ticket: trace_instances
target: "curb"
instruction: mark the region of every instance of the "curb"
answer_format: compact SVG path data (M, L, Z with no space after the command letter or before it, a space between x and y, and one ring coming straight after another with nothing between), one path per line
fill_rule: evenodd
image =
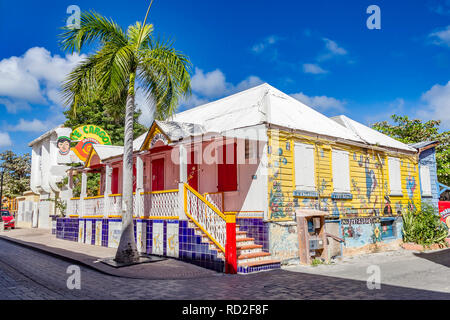
M149 276L141 277L135 276L125 275L119 270L121 269L116 269L100 262L94 263L89 263L79 259L74 258L66 254L59 253L42 247L43 246L47 247L48 246L37 244L31 243L24 241L1 235L0 234L0 239L27 248L32 249L65 261L77 264L82 265L90 269L101 273L106 275L123 278L147 280L184 280L204 278L212 277L216 277L222 275L218 273L216 274L198 274L200 273L181 274L180 277L161 277ZM81 255L93 261L97 260L100 258L77 253L75 254ZM68 250L56 248L52 249L61 250L67 252L73 252ZM98 264L105 268L99 268L94 264ZM118 270L119 272L110 272L113 270ZM111 271L104 269L108 269L111 268Z

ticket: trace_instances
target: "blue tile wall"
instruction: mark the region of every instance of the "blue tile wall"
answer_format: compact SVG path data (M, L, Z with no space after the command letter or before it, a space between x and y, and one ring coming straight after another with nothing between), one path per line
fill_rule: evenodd
M108 245L108 236L109 228L108 219L102 219L102 243L101 241L102 246L107 247Z
M146 230L146 252L152 254L153 222L163 222L164 238L164 253L166 256L167 230L167 223L177 223L179 227L179 259L206 268L214 270L218 272L224 272L225 264L223 260L217 257L217 251L209 249L209 243L202 243L202 236L196 235L193 228L188 228L188 221L147 220L143 220ZM74 241L78 241L78 231L80 219L74 218L57 218L56 234L57 238ZM108 221L120 221L120 219L100 219L102 221L102 238L101 245L107 247L108 245ZM95 244L95 221L99 219L82 219L93 221L92 244ZM136 230L136 222L134 230Z
M255 244L262 245L265 252L269 252L269 231L268 224L263 221L263 219L253 218L236 218L236 224L239 225L239 231L243 231L247 232L247 236L255 239Z
M79 220L75 218L57 218L57 222L56 235L57 238L67 240L74 241L78 241Z
M223 260L217 257L217 251L209 249L209 243L202 243L202 236L196 235L193 228L189 228L187 221L180 221L179 230L179 240L180 250L179 248L180 259L197 265L206 268L214 270L218 272L224 272L225 264Z
M276 269L281 268L281 264L279 263L274 263L272 264L263 265L259 266L247 267L238 266L238 273L243 273L243 274L261 271Z

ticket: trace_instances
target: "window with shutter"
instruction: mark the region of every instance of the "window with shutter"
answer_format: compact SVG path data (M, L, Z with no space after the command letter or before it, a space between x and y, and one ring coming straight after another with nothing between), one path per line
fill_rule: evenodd
M428 166L426 166L422 165L421 167L420 165L420 177L422 192L422 196L432 196L431 189L431 183L430 170Z
M401 181L400 160L397 158L389 158L388 161L389 180L390 184L390 194L393 195L402 195Z
M345 192L350 193L350 176L349 161L349 157L348 152L340 150L332 150L332 164L333 182L334 192Z
M306 144L295 144L294 147L295 175L295 179L296 189L298 190L315 191L315 176L314 153L314 146Z

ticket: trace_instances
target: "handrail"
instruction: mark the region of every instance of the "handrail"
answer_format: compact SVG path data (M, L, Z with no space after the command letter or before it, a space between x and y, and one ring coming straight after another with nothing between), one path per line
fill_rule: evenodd
M170 189L168 190L151 191L143 192L139 193L142 195L147 194L153 194L170 193L177 192L180 190L176 189Z
M203 196L190 186L189 185L185 183L184 186L197 196L201 200L216 213L225 220L227 220L226 219L225 215L221 212L213 205Z
M104 195L100 195L98 196L85 197L82 199L86 200L93 199L104 198Z
M219 249L225 254L225 250L224 246L207 231L205 226L202 226L192 215L188 210L187 201L188 201L187 192L188 190L198 198L202 202L206 205L223 220L226 226L226 216L221 212L213 205L203 196L186 183L184 183L184 211L187 216L201 229L210 240L214 242ZM225 237L226 240L226 234Z

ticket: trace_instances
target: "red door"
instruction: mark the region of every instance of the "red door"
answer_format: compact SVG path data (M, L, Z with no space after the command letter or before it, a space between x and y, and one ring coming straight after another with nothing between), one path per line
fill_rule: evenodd
M117 194L119 189L118 190L119 184L119 168L113 168L112 173L111 191L112 194Z
M194 150L191 149L188 163L187 167L187 171L188 183L193 189L198 191L198 165L199 164L195 163L195 158L196 159Z
M136 190L136 167L134 164L133 169L133 192L137 191Z
M236 153L237 151L237 147L236 143L229 144L220 146L219 153L221 156L222 163L218 163L218 191L233 191L237 190L237 157Z
M152 191L157 191L164 190L164 160L165 159L161 158L160 159L156 159L152 161Z

